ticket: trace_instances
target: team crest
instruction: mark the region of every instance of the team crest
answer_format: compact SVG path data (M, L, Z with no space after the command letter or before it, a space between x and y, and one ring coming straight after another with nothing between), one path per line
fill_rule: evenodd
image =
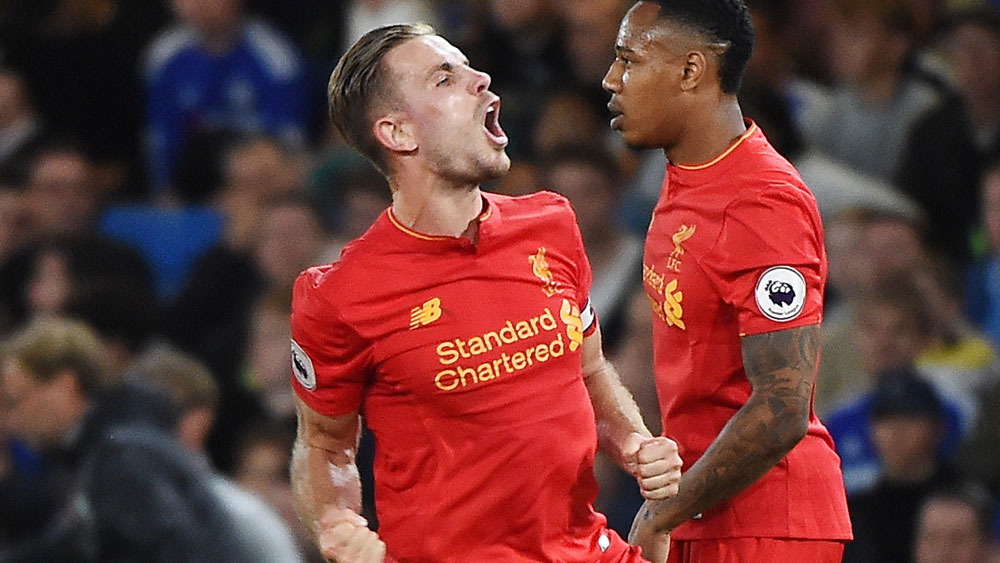
M291 342L291 353L292 371L295 377L302 386L311 391L316 389L316 376L313 364L310 358L297 342L293 339Z
M536 254L528 257L529 262L531 263L533 272L544 284L543 290L548 297L562 292L558 282L554 280L546 258L546 249L540 246Z
M671 257L678 258L685 252L682 244L694 235L696 229L696 225L681 225L676 233L673 234L671 238L675 248L671 253Z
M759 309L767 318L779 322L785 322L795 319L803 311L806 295L806 286L804 278L800 272L790 266L777 266L769 269L762 274L758 280L755 290L755 298Z

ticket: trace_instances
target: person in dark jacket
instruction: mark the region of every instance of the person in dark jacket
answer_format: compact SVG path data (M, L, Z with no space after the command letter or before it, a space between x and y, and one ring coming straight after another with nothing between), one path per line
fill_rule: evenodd
M137 383L118 383L105 388L102 379L104 361L98 341L84 324L50 318L29 325L3 346L0 388L9 432L43 451L60 450L72 473L71 486L58 513L31 539L0 552L0 561L15 563L33 561L71 561L113 563L150 562L251 562L253 557L234 538L232 517L217 500L199 463L173 436L178 412L165 393Z

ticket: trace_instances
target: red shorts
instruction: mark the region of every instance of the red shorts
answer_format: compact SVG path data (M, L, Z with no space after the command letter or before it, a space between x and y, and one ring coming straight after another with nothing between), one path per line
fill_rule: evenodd
M829 540L802 540L775 538L724 538L687 541L672 541L667 562L672 563L765 563L784 562L807 563L842 563L845 542Z

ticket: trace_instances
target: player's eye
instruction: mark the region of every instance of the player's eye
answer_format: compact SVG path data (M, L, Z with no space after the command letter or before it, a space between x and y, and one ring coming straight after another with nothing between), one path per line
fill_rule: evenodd
M436 86L444 86L450 83L452 78L451 75L445 75L441 78L440 78L436 84Z

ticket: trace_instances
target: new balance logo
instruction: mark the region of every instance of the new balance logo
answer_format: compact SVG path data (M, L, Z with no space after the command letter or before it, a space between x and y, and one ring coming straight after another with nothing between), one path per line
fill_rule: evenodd
M413 308L411 311L409 328L412 330L422 326L426 326L439 319L441 315L441 300L435 297L427 301L420 306Z

